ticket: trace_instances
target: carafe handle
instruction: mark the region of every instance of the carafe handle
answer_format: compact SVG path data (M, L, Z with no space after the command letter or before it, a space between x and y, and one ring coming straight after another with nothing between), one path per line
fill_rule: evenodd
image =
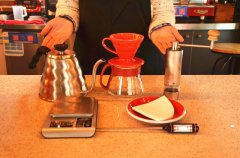
M116 51L113 50L108 47L105 43L106 40L110 40L111 42L111 39L109 38L104 38L102 41L102 46L107 50L115 54L117 54Z
M100 75L100 83L101 87L105 89L106 90L108 90L110 85L110 81L112 80L112 75L111 73L109 77L106 85L104 85L103 81L102 81L104 73L107 68L111 66L111 65L107 63L103 68Z

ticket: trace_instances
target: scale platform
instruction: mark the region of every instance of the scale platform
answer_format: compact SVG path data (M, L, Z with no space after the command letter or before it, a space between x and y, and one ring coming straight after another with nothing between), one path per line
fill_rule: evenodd
M95 133L96 129L97 115L98 105L98 101L95 99L91 97L66 97L66 98L56 101L53 106L49 113L48 117L43 128L42 129L42 135L47 138L57 138L78 137L92 137Z

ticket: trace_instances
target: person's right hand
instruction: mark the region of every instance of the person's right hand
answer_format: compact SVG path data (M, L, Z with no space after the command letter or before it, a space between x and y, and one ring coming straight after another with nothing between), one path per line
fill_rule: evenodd
M45 37L43 41L42 46L46 46L52 50L53 49L55 44L61 44L63 43L70 38L73 32L73 26L72 22L66 19L60 17L56 17L48 22L41 32L41 35L45 36Z

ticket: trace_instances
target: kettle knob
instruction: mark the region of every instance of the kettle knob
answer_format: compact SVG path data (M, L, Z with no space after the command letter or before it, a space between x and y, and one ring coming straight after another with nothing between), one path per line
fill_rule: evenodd
M65 51L68 47L68 45L66 44L58 44L54 45L55 50L60 51Z

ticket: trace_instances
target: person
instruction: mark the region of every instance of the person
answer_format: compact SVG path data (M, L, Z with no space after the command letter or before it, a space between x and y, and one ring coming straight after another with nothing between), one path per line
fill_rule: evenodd
M162 74L164 71L164 55L167 48L171 47L171 42L176 41L183 42L183 38L174 26L175 24L175 18L173 0L92 0L58 0L56 14L55 18L49 21L41 32L41 35L45 36L42 45L53 49L53 45L63 43L70 38L70 37L74 31L76 34L74 49L76 55L83 70L84 74L91 74L94 63L101 58L109 59L115 57L114 53L110 53L102 47L101 42L104 37L108 37L110 34L122 32L130 32L142 34L145 38L137 52L136 56L142 58L145 62L142 68L141 74Z

